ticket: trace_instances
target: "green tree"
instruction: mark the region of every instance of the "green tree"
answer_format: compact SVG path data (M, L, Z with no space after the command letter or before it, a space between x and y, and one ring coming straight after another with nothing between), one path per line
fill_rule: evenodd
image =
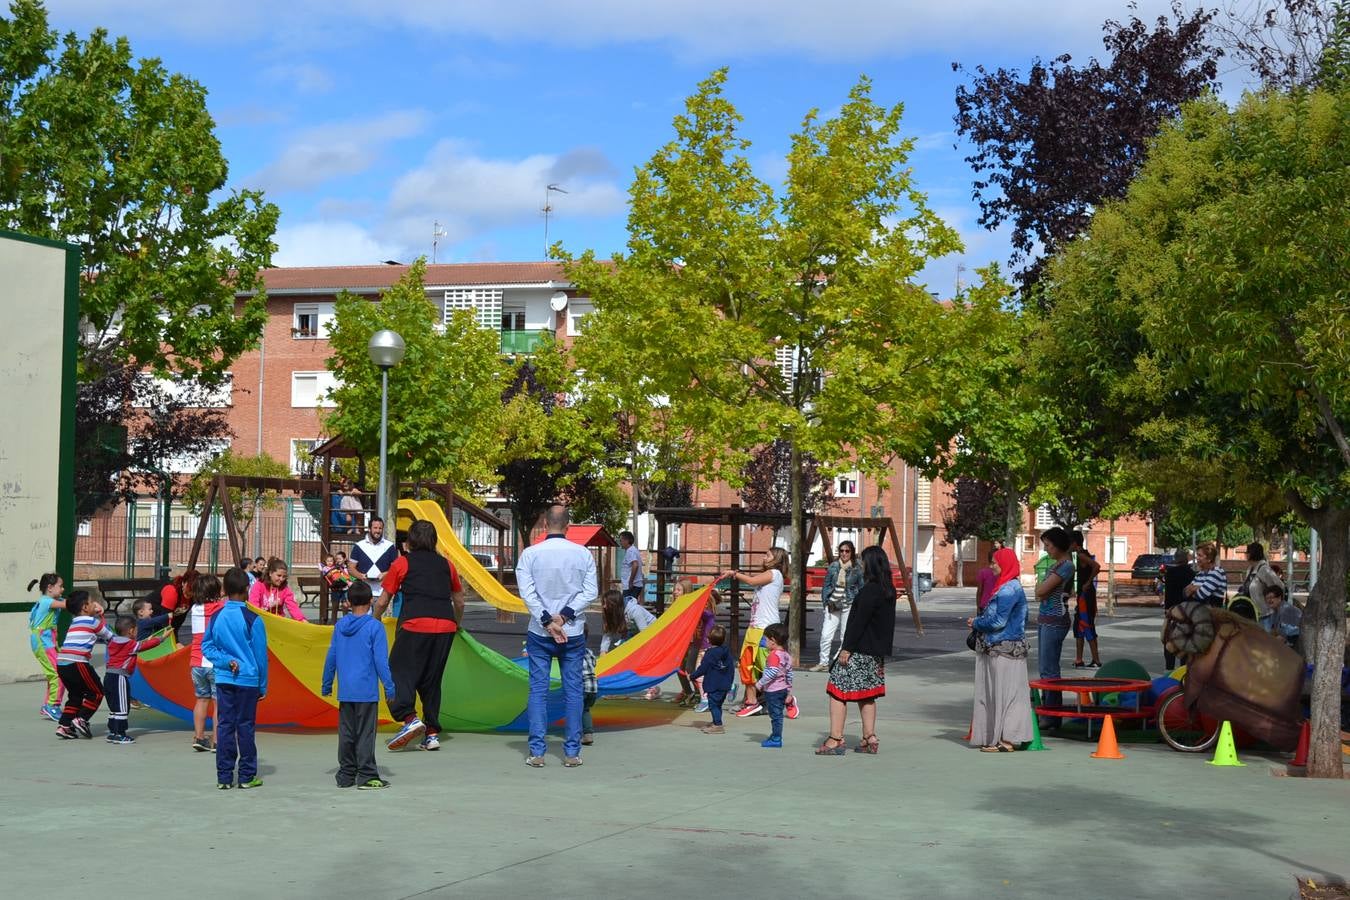
M801 560L805 495L801 460L808 453L826 467L882 472L897 453L911 452L921 436L916 411L939 401L944 359L961 351L948 341L945 310L914 279L929 259L959 249L959 238L931 211L905 165L914 141L900 137L901 108L876 105L867 79L861 79L835 117L823 120L812 110L792 139L787 180L781 196L754 175L746 155L750 143L736 133L740 116L722 94L727 72L720 69L703 82L674 122L676 136L639 169L630 191L628 252L602 264L590 252L569 264L572 280L594 301L598 323L614 317L623 325L602 332L620 343L631 373L646 380L648 395L669 404L672 427L695 440L700 476L737 482L753 449L782 439L791 446L792 557ZM791 605L793 622L804 616L804 587L794 578ZM795 630L791 650L800 652Z
M425 260L420 259L375 303L344 291L336 298L335 319L329 338L333 351L326 365L338 378L330 398L336 407L323 418L326 433L340 436L364 458L378 458L382 375L368 357L367 344L373 332L388 328L402 335L407 347L403 361L389 371L388 467L392 484L401 479L451 482L459 487L496 483L495 470L504 452L498 438L507 370L496 331L479 327L470 311L457 311L443 327L424 290Z
M160 463L153 450L166 442L181 454L230 436L224 417L184 405L180 396L155 408L162 414L149 421L132 400L132 388L143 369L195 383L203 391L218 387L234 359L257 344L267 314L259 270L269 265L279 210L254 191L224 192L228 171L200 83L167 71L157 59L134 60L129 42L98 28L83 40L72 33L61 36L49 27L46 11L36 0L15 0L0 18L0 227L73 243L81 249L80 311L82 320L76 430L81 437L75 465L83 514L142 490L150 480L141 476Z
M218 475L288 478L292 476L289 465L265 453L254 455L235 454L232 450L228 450L204 465L188 483L183 494L184 500L194 511L207 512L203 509L209 484ZM275 490L247 490L232 488L229 493L240 545L245 546L248 532L259 511L277 507L281 494Z
M1050 268L1056 306L1041 349L1078 362L1079 376L1101 390L1100 419L1113 419L1119 439L1114 455L1149 462L1226 468L1229 483L1279 489L1286 503L1324 538L1321 578L1308 600L1302 628L1314 666L1310 775L1340 778L1340 672L1344 657L1347 565L1350 561L1350 444L1345 435L1350 412L1350 346L1344 339L1350 319L1350 238L1345 211L1350 205L1350 91L1249 94L1232 112L1216 100L1196 101L1160 136L1125 199L1096 211L1087 236L1073 244Z

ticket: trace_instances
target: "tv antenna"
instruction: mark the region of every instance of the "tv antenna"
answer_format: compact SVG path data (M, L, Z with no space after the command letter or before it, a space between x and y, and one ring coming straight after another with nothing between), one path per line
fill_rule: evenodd
M434 265L437 261L437 255L439 240L447 236L447 232L442 229L438 221L434 219L433 223L432 242L432 262Z
M546 188L545 201L542 211L544 216L544 258L547 259L549 250L549 227L550 215L553 210L550 200L550 194L554 192L564 194L570 193L557 184L548 184Z

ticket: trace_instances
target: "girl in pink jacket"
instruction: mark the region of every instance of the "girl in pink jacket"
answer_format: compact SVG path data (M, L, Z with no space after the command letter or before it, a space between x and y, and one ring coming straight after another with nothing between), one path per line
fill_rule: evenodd
M276 557L269 558L264 577L255 582L250 591L248 601L250 605L262 610L303 622L307 621L301 611L292 591L287 584L288 567L284 561Z

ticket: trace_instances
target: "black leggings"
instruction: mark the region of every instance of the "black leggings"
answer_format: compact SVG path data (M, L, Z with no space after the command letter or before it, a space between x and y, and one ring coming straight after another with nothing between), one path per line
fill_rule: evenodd
M416 715L416 699L420 696L422 707L422 719L428 733L435 734L441 731L439 719L442 679L455 633L427 633L406 631L400 628L397 632L390 654L389 663L396 690L395 698L388 698L391 717L401 722Z
M67 694L60 721L61 726L70 726L75 719L80 718L88 722L101 704L103 697L103 691L96 671L89 663L66 663L58 665L58 676L65 687Z

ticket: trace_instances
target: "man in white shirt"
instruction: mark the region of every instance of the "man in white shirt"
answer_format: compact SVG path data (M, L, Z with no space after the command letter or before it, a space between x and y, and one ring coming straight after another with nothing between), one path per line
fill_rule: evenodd
M598 580L594 559L586 548L567 540L565 535L570 518L568 508L555 504L544 514L548 533L544 540L523 550L516 564L519 592L530 613L526 641L529 675L527 715L529 730L529 754L525 764L536 768L544 766L548 720L548 693L552 660L558 660L565 711L564 767L581 766L580 749L583 702L583 659L586 648L584 609L598 597Z
M625 600L637 600L642 596L644 585L644 578L640 551L635 545L635 535L629 531L624 531L619 534L619 543L624 552L621 571L621 582L622 592Z
M364 539L353 546L348 563L349 572L354 578L368 582L375 602L375 609L381 611L386 605L378 602L383 592L381 579L388 571L398 557L397 546L383 535L385 524L382 518L375 516L370 520L368 534Z

